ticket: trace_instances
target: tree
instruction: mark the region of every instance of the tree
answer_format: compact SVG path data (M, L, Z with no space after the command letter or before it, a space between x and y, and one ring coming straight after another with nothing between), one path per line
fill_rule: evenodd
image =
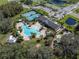
M11 19L7 18L9 19L3 19L5 18L1 19L0 20L0 33L6 33L10 31L11 31L12 26L12 22Z
M28 58L26 59L55 59L53 54L53 50L51 48L47 47L41 47L38 49L37 49L33 47L32 47L28 49Z
M4 18L3 12L4 11L0 10L0 20Z
M21 12L23 9L21 5L22 4L20 4L16 2L10 2L4 5L0 6L0 10L2 13L4 17L5 18L12 17Z
M10 45L8 44L0 45L0 59L56 59L53 54L53 50L51 48L47 47L41 47L37 49L34 47L28 47L30 48L25 47L22 45L18 43Z
M21 45L16 43L17 44L8 45L10 44L5 44L0 46L0 59L26 59L26 54L25 56L27 49L25 48Z
M74 35L74 33L69 34L65 35L61 38L60 43L57 43L55 44L56 46L55 46L55 49L60 49L58 52L61 50L62 51L60 55L63 58L65 59L77 59L77 51L78 49L77 48L79 48L78 45L79 44L79 39L78 38L79 38L77 35ZM56 44L57 44L57 45Z

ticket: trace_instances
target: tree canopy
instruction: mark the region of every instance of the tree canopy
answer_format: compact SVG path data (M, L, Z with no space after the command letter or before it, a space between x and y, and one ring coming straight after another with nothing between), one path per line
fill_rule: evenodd
M12 17L16 15L22 11L23 9L21 5L22 4L20 4L16 2L10 2L4 5L1 5L0 7L0 11L2 14L4 18Z
M4 18L0 19L0 33L6 33L11 31L12 27L12 20L9 18Z

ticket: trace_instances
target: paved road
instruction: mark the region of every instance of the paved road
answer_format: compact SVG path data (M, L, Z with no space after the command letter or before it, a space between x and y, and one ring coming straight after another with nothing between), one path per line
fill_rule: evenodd
M58 9L60 10L56 13L55 17L59 18L59 19L63 17L63 15L70 14L71 14L73 9L77 8L79 6L79 2L73 5L67 6L69 7L65 7L61 9ZM74 13L74 15L75 15L75 14ZM78 15L77 14L77 16L78 16Z
M79 18L79 14L77 14L73 12L74 13L70 13L70 15L74 15L75 17Z

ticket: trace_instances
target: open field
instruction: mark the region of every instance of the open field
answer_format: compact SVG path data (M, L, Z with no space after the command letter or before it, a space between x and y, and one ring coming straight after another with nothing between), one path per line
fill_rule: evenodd
M9 0L0 0L0 5L6 4L8 1Z

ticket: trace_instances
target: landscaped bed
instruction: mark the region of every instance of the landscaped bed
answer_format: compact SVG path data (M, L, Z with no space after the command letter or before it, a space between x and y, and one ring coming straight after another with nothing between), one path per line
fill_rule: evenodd
M62 25L68 30L70 31L74 31L74 28L78 25L79 21L79 19L75 17L70 15L66 15L63 19L59 20L58 22Z

